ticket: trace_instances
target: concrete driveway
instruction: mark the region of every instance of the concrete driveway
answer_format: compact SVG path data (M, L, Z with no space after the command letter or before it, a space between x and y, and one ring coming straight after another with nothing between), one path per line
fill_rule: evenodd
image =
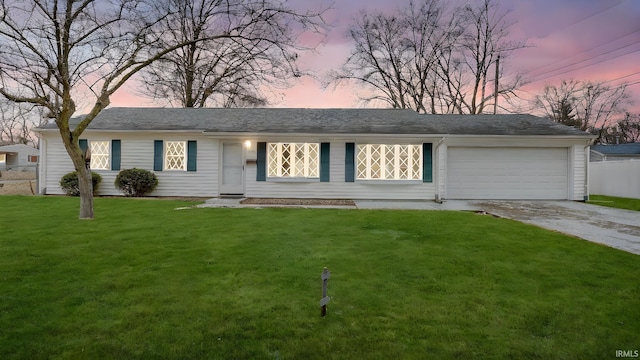
M640 212L612 208L578 202L566 201L473 201L468 203L472 207L500 217L508 218L575 236L594 242L640 255Z

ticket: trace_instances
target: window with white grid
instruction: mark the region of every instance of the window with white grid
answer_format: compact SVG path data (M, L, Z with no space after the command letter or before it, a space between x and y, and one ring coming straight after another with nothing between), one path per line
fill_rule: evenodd
M181 170L186 171L187 167L187 162L186 141L166 141L165 144L164 170Z
M319 143L269 143L267 151L268 173L268 177L314 178L319 177Z
M422 145L386 144L359 144L357 147L357 179L362 180L422 180Z
M94 170L110 170L110 141L89 141L90 147L91 157L90 168Z

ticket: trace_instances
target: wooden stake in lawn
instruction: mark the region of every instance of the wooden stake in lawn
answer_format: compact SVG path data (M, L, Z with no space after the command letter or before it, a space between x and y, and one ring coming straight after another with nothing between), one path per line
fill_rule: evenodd
M327 308L327 304L330 300L330 298L327 294L327 289L328 279L330 278L330 274L329 269L325 267L323 271L321 276L322 282L322 299L320 300L321 312L321 316L325 317Z

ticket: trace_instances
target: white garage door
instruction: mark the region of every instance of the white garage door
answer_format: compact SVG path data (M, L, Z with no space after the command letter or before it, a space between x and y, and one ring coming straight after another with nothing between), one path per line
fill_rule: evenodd
M568 148L481 148L449 147L447 154L447 198L452 199L568 199Z

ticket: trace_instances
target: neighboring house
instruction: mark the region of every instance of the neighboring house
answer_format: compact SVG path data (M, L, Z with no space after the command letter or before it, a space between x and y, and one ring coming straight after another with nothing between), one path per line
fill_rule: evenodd
M30 146L22 144L12 145L0 146L0 169L19 170L25 170L30 169L35 171L35 166L37 165L39 156L39 150Z
M617 160L640 159L640 143L625 143L627 144L607 145L591 145L590 158L592 162Z
M113 182L119 170L134 167L155 171L160 184L151 195L213 197L228 195L271 198L382 199L442 200L447 199L555 199L584 200L587 195L588 148L594 137L582 131L531 115L422 115L409 110L365 109L232 109L110 108L102 112L81 136L80 145L91 149L91 167L104 177L98 195L120 195ZM58 180L73 168L54 124L37 129L41 137L40 191L44 194L63 194Z

